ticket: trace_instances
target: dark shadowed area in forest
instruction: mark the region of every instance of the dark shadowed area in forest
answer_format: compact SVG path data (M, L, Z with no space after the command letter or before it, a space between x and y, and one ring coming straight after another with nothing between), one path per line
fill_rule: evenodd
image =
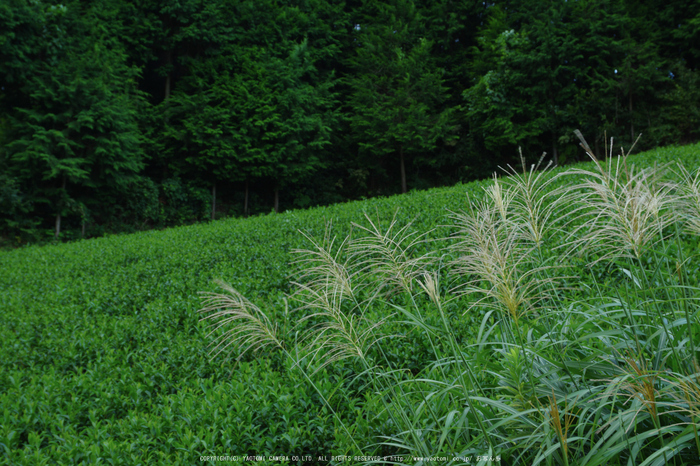
M638 2L618 0L457 2L452 0L411 1L273 1L185 0L178 2L147 0L44 1L6 0L0 4L0 242L9 246L57 238L64 240L192 223L220 217L244 216L380 196L480 179L489 176L498 166L517 162L518 146L529 157L545 156L561 166L584 159L573 131L579 128L600 158L613 135L616 145L629 147L641 132L638 150L697 141L700 130L700 3L675 0Z

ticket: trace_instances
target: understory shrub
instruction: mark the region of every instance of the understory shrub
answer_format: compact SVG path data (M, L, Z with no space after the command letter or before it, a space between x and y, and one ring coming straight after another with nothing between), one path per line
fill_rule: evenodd
M160 223L164 225L180 225L193 222L199 220L205 219L211 210L211 196L209 191L191 182L186 183L178 178L170 178L163 181L160 186Z

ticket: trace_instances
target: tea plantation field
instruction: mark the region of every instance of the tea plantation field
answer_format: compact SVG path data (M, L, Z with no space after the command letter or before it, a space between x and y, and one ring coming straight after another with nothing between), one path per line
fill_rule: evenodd
M365 214L387 226L395 216L398 226L413 222L410 228L431 238L445 237L449 212L467 208L467 196L478 198L493 180L397 196L245 219L231 219L193 226L0 252L0 463L18 465L89 464L217 464L206 456L230 456L228 464L242 464L246 455L258 456L247 464L327 464L333 455L355 454L354 441L368 453L391 454L402 450L373 446L395 430L390 419L375 407L367 415L366 404L371 404L358 370L350 364L329 365L312 376L316 389L290 367L288 361L271 351L251 352L238 361L233 357L212 357L209 323L202 320L200 292L218 292L217 279L227 282L285 326L293 328L299 317L287 295L298 272L293 251L311 244L301 233L321 239L329 223L340 240L352 231L351 223L366 224ZM387 341L388 357L417 375L425 368L425 342L419 334ZM689 168L700 166L700 145L666 148L630 157L639 167L680 160ZM469 341L478 331L479 321L453 308L450 315L460 330L459 341ZM421 246L439 252L445 243L437 241ZM341 427L339 417L352 429L353 443ZM322 393L337 413L336 418L321 397Z

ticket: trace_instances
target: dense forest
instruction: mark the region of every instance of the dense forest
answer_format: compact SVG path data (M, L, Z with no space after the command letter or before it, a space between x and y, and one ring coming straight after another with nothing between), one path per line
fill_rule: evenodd
M677 0L635 2L618 0L538 1L427 1L229 0L63 0L2 0L0 7L0 236L13 243L59 238L66 239L180 224L222 216L236 216L404 192L479 178L516 159L519 145L528 160L536 160L544 150L557 165L579 160L583 155L572 132L578 128L601 157L610 135L627 148L640 132L639 149L696 141L700 135L700 3Z

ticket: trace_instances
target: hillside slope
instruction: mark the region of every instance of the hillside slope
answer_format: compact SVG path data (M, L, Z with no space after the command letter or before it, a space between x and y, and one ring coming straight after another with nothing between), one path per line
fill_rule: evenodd
M330 222L339 239L350 233L352 223L366 224L365 214L387 225L394 217L400 226L412 221L412 230L438 237L445 234L435 227L449 223L447 213L466 208L467 196L479 197L492 180L404 195L246 219L231 219L193 226L0 252L0 413L0 449L9 464L75 464L101 461L116 464L190 464L208 455L326 455L347 453L349 442L316 391L303 380L290 377L285 360L271 353L247 354L241 362L209 357L208 346L212 342L206 322L200 322L200 291L217 291L216 279L228 282L279 320L292 326L296 318L286 313L286 294L294 277L293 250L310 246L299 230L320 239ZM390 428L385 418L358 420L355 413L364 400L360 390L346 379L354 370L340 364L316 375L321 392L333 395L331 405L356 428L356 436L370 444ZM678 161L693 169L700 165L700 145L660 149L629 158L640 167ZM394 356L410 362L421 358L410 351ZM441 248L441 243L429 243L431 248Z

